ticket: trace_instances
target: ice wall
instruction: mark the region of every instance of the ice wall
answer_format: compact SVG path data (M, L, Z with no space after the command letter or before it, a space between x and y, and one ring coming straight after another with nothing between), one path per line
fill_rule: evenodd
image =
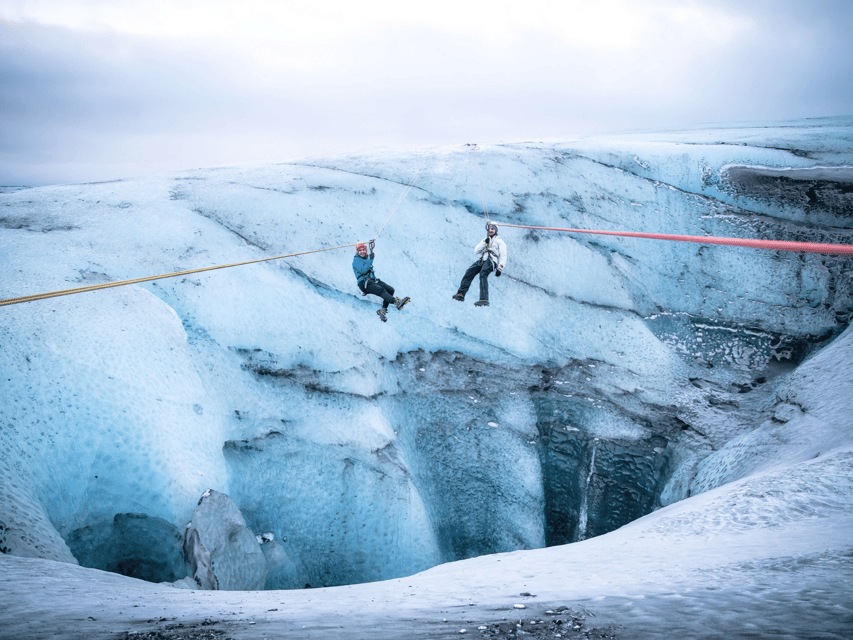
M375 299L359 295L351 272L352 248L0 308L0 430L0 545L13 554L75 561L66 543L127 513L159 518L183 531L202 493L210 489L233 497L251 531L274 533L279 567L267 587L321 586L404 575L455 558L578 540L604 533L664 505L761 467L749 444L737 465L715 462L792 412L830 411L798 401L797 366L845 330L853 307L853 277L848 258L501 228L511 256L503 277L491 280L492 306L482 310L450 299L483 234L484 206L494 221L530 225L851 243L853 148L851 119L829 119L791 124L589 138L554 144L467 146L316 160L263 167L210 169L101 184L57 186L0 194L0 278L2 298L349 244L372 238L414 176L415 185L376 241L376 272L413 303L380 324ZM784 450L772 444L761 449L769 462Z

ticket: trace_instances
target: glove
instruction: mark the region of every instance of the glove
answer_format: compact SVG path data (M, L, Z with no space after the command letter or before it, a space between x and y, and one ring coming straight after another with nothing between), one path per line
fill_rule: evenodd
M484 241L486 246L489 246L490 242L490 238L487 236Z
M500 277L501 273L502 273L502 269L500 268L498 268L495 273L496 277Z
M369 256L371 260L374 259L374 251L375 241L371 240L368 244L369 249L370 253Z

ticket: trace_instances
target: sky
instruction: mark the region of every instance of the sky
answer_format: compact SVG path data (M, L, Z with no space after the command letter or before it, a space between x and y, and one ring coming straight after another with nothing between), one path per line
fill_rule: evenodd
M443 0L411 4L378 0L355 2L312 0L222 2L191 0L0 0L0 186L99 181L201 167L279 162L384 148L565 139L595 133L853 114L853 3L848 0L602 0L595 2L568 0Z

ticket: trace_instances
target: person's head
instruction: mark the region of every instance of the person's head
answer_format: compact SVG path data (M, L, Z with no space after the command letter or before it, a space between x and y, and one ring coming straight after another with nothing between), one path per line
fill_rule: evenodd
M363 243L361 243L356 246L356 250L359 256L364 257L366 256L368 252L367 245Z
M498 234L498 229L497 225L489 223L491 224L487 224L488 234L491 238L492 237Z

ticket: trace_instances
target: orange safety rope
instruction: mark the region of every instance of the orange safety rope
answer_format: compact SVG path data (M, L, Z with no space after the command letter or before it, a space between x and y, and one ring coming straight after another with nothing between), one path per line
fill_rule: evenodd
M493 222L499 226L576 233L619 236L710 244L736 246L763 249L832 254L853 254L853 245L832 244L771 240L733 238L723 237L682 235L618 231L590 230L519 225Z

